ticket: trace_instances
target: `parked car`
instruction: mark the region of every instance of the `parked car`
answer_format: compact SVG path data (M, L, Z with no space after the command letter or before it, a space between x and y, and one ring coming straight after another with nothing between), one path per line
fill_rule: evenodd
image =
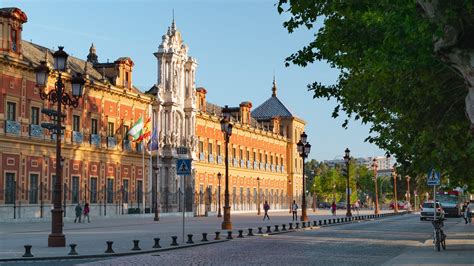
M434 211L434 205L433 201L427 201L422 204L420 214L420 220L422 220L433 219ZM442 205L438 202L436 202L436 217L444 218L445 216L445 212L442 207Z
M346 209L347 207L347 203L342 201L337 203L336 204L337 209Z
M407 203L402 201L398 201L398 209L401 210L407 209ZM390 205L390 209L394 209L394 202L391 202Z
M319 208L324 209L329 209L331 206L331 204L327 202L320 202L318 205Z

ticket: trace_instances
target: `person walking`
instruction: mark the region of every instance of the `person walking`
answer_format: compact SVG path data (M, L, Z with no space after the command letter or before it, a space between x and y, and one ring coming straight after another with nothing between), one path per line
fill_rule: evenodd
M464 216L465 224L471 223L471 215L470 202L468 201L467 200L466 205L464 212Z
M86 218L87 216L88 223L90 223L89 212L90 214L89 204L87 203L86 202L83 213L84 215L83 223L85 223Z
M332 215L336 215L336 211L337 207L334 201L333 200L331 207L331 209Z
M359 199L358 201L357 199L354 205L354 208L357 213L357 216L359 216L360 203Z
M80 224L81 222L82 210L83 210L81 205L79 204L81 203L78 203L75 208L75 212L76 216L74 222L75 224L77 221L77 219Z
M297 213L298 205L297 205L295 200L294 199L292 206L292 217L294 222L296 220L297 222Z
M266 216L267 217L269 221L270 219L268 215L268 211L270 208L270 207L267 201L266 200L263 207L264 209L264 215L263 219L264 221Z

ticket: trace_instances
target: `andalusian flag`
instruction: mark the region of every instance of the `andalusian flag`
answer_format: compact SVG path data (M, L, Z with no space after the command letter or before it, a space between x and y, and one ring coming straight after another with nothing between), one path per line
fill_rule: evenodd
M142 134L142 130L144 126L143 120L141 116L139 119L128 132L128 135L131 136L133 141L137 141L140 137Z
M151 118L149 117L146 121L144 125L143 124L143 129L141 130L141 134L139 138L135 141L139 142L143 140L144 140L148 139L151 135Z

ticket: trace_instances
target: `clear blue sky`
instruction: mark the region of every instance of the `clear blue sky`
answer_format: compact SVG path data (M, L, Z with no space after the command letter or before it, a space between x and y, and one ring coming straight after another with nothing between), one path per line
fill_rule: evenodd
M18 1L2 0L2 7L16 6L26 12L29 21L24 25L23 38L52 49L62 45L69 54L84 59L92 42L96 45L99 62L113 61L119 57L130 56L134 62L133 81L136 86L143 90L150 88L156 81L157 64L153 53L157 51L162 36L170 25L172 20L172 10L174 9L176 24L189 48L190 55L196 58L199 64L195 83L207 89L208 101L220 105L236 106L243 101L252 101L254 108L270 97L273 74L275 72L278 88L278 97L298 116L307 122L308 141L313 145L310 157L318 160L331 159L342 156L346 147L351 148L351 155L357 157L383 155L384 152L364 140L368 133L368 127L356 122L351 123L348 130L342 128L343 117L336 119L330 117L336 102L312 99L313 94L307 91L306 85L314 81L330 84L334 83L337 78L338 71L330 68L327 63L317 63L305 68L296 66L284 67L284 59L312 40L313 32L302 29L290 35L282 25L288 15L279 15L274 4L278 0L190 1L157 1L145 0L114 1L110 0L94 1L89 0L65 1L53 0L31 1Z

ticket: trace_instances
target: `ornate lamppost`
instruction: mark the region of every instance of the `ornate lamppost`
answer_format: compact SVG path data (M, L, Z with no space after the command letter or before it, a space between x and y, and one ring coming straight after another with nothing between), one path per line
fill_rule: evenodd
M287 193L287 195L289 203L289 212L291 215L292 211L292 196L291 198L290 193ZM291 195L293 195L292 181L290 180L288 180L289 188L288 192L289 191L290 191L291 188Z
M221 210L221 196L220 198L221 192L221 178L222 176L220 172L219 171L217 175L219 184L218 187L218 212L217 217L222 217Z
M257 177L257 207L258 205L257 210L257 215L260 215L261 214L260 203L260 179L261 178Z
M154 221L159 221L159 210L158 203L159 205L158 192L158 183L157 185L159 174L159 167L155 166L152 167L157 176L153 178L152 181L152 201L154 216Z
M61 201L62 185L63 181L62 176L61 137L63 128L62 119L66 116L62 112L62 105L77 108L79 104L79 98L82 97L85 81L83 77L79 74L71 79L72 87L72 97L66 91L65 83L62 78L62 72L66 70L68 54L64 51L62 46L53 54L54 62L54 69L57 73L57 77L54 89L46 91L47 82L50 70L45 61L41 61L41 65L35 68L36 76L36 83L40 90L40 99L47 100L53 104L57 103L57 110L47 109L41 111L51 117L55 123L42 123L41 126L51 131L56 137L56 180L53 191L53 198L52 221L51 219L52 227L51 233L48 237L48 247L65 247L65 237L63 233L63 220L62 216L63 212Z
M297 144L297 150L303 161L303 172L302 177L303 175L302 201L302 210L301 221L307 221L309 220L307 216L306 207L306 202L305 173L304 169L305 163L305 158L307 158L309 154L311 149L311 145L307 141L307 136L304 131L300 136L300 140Z
M374 212L375 214L379 214L378 199L378 181L377 174L378 166L377 161L374 157L373 162L373 166L374 175L375 193L375 208Z
M397 179L396 181L397 175L396 168L396 164L394 164L392 170L392 174L394 182L394 212L397 213L398 213L398 208L397 191Z
M232 131L233 126L230 122L228 117L225 117L220 120L221 126L221 131L222 131L224 135L225 145L225 191L224 198L225 196L224 211L224 219L222 223L222 229L226 229L228 230L232 229L232 225L230 217L229 191L229 181L228 158L228 145Z
M350 198L349 178L350 156L350 150L347 148L346 147L344 159L346 167L346 201L347 205L346 209L347 209L346 213L346 217L351 217L352 215L351 211Z

